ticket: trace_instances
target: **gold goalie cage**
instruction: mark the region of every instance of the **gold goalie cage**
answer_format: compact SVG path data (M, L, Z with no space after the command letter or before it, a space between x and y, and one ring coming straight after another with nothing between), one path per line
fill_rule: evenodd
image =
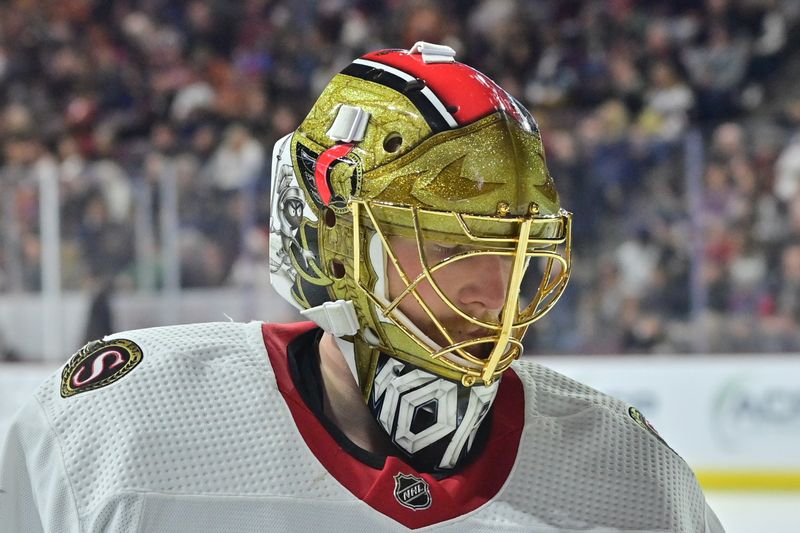
M479 380L488 386L522 353L521 340L528 326L550 310L562 294L569 278L571 262L571 213L562 209L554 216L540 216L535 202L530 205L526 216L508 215L508 206L501 203L496 216L472 215L402 206L394 204L353 199L351 203L353 219L354 281L385 318L399 328L435 361L460 375L463 385L471 386ZM437 273L460 261L469 261L480 256L502 257L508 277L504 303L497 316L475 316L463 308L437 282ZM367 282L369 274L365 271L370 251L363 249L370 239L378 238L386 256L386 270L393 267L406 287L391 299L388 294L380 296ZM420 295L418 289L427 282L438 296L474 334L467 338L458 338ZM442 342L434 342L406 319L398 308L406 298L413 298L424 311ZM392 243L394 237L414 239L421 272L412 279L402 267ZM431 242L453 251L433 264L428 250ZM529 287L524 286L534 275L541 278L533 291L535 279Z

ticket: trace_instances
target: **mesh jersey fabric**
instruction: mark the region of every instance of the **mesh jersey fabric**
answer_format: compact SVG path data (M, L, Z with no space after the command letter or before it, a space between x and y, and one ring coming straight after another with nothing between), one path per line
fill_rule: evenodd
M136 368L114 384L64 399L59 395L60 372L49 378L15 418L0 456L0 522L4 532L98 532L291 531L407 531L402 525L371 508L330 475L306 445L278 388L265 348L261 322L196 324L125 332L109 337L130 339L141 347L144 357ZM514 468L499 493L489 502L467 514L417 531L639 531L722 532L687 465L670 449L628 417L626 405L529 361L519 361L512 366L525 388L525 426Z

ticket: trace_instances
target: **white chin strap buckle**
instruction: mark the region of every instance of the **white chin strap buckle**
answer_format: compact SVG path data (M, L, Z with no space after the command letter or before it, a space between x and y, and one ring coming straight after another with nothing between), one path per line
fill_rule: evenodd
M420 53L425 64L436 63L453 63L455 60L455 50L449 46L429 43L423 41L419 41L412 46L413 47L409 50L409 54Z
M353 335L358 332L359 328L358 319L352 301L348 300L338 300L334 302L326 302L319 306L300 311L300 314L318 324L321 328L337 337L349 335Z

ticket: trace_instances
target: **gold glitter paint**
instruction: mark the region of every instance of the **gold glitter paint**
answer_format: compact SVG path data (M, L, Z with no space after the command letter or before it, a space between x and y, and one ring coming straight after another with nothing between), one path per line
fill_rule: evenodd
M297 161L298 143L318 154L337 144L326 135L342 103L357 106L370 114L364 137L343 160L332 165L329 177L333 195L344 198L345 203L337 207L335 223L329 228L322 213L317 211L318 251L314 268L302 278L309 283L326 286L330 299L352 301L361 330L349 339L354 341L359 382L365 397L369 394L377 360L381 351L468 386L493 383L521 352L521 341L527 327L542 316L555 304L565 288L571 269L571 215L561 209L554 183L547 169L540 135L525 129L503 112L496 112L469 125L433 135L423 116L403 94L373 82L340 74L333 79L292 138L292 162L297 176L305 168L304 179L297 179L311 207L317 212L313 177L306 162ZM513 261L507 304L495 320L471 316L451 301L437 285L433 273L466 258L470 254L496 254ZM406 290L391 303L380 298L377 283L385 283L386 271L377 271L372 254L379 252L388 266L397 261L390 241L394 235L417 240L423 273L415 279L405 278ZM464 320L487 329L485 337L458 342L419 296L417 289L422 282L430 284L448 306ZM449 345L435 347L416 333L397 312L400 297L416 300ZM423 244L427 242L462 243L470 250L436 264L428 264ZM527 294L534 294L529 302L518 301L529 260L538 258L545 263L542 279ZM469 349L479 343L492 345L488 356L476 357ZM344 265L344 277L336 277L327 272L333 262Z

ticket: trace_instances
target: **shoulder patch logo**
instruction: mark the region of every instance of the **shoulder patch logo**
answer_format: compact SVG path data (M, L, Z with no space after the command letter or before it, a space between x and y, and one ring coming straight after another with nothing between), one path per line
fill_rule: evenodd
M64 398L106 386L118 380L130 372L144 357L141 349L135 342L125 339L114 339L107 341L91 341L72 357L62 372L60 394Z
M394 477L395 484L394 493L395 499L403 506L415 511L428 509L432 503L432 499L429 485L424 479L411 475L397 473Z

